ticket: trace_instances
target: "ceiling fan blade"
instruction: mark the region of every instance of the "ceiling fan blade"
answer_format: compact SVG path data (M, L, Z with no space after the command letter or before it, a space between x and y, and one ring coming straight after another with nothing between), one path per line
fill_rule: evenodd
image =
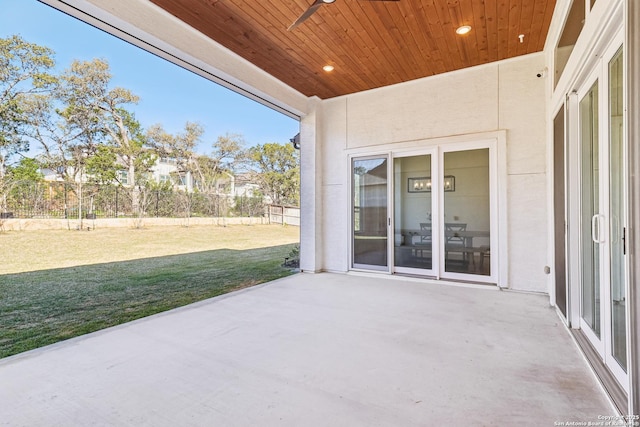
M315 0L313 4L309 6L309 7L292 25L288 28L288 32L294 29L303 22L307 19L314 13L315 13L318 8L324 4L325 4L325 1L321 0Z

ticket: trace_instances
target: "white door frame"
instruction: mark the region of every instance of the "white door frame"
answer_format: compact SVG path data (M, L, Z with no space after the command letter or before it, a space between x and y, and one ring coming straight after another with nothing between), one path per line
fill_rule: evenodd
M471 134L386 144L378 147L374 150L368 147L359 148L347 151L347 178L349 185L348 198L346 202L346 213L350 219L348 240L349 270L392 274L393 252L393 245L388 245L389 249L388 258L390 268L381 270L364 269L353 266L353 238L352 163L355 158L373 158L387 156L389 168L387 176L392 176L392 162L394 157L424 154L432 150L456 151L456 147L463 149L479 146L476 144L495 144L494 154L490 156L490 183L496 185L494 193L496 206L492 213L492 227L491 256L490 260L493 279L497 286L504 288L509 287L508 278L509 269L508 252L508 219L507 196L508 181L507 166L507 148L506 131L501 130ZM393 209L388 209L389 215L388 240L393 237ZM477 279L483 276L467 274L460 279L469 282L483 282ZM393 203L393 192L392 185L388 185L389 196L388 200ZM439 161L431 162L435 169L439 167ZM438 176L437 171L433 171L432 176Z

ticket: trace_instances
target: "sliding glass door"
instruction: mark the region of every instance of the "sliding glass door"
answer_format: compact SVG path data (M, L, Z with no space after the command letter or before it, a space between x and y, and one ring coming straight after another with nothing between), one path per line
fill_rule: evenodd
M492 273L491 268L491 245L492 191L490 176L490 147L443 152L442 196L443 204L443 213L441 222L443 275L461 279L466 275L490 277Z
M395 153L391 156L393 169L392 196L392 248L393 272L476 282L497 283L497 276L492 259L492 243L495 239L492 233L495 218L496 180L492 177L495 172L496 141L435 146L415 153Z
M432 164L434 157L431 151L423 154L398 157L393 158L394 182L394 216L394 272L432 276L436 276L437 256L437 243L434 248L434 235L433 220L438 216L434 199L437 192L433 191L433 182L437 180Z
M611 333L610 352L620 366L626 371L627 362L626 353L626 314L627 310L626 293L626 232L625 163L625 146L624 141L623 118L624 105L623 100L623 70L624 66L622 49L619 49L608 65L609 80L608 84L609 92L609 182L608 186L609 194L610 244L609 248L610 282L610 329Z
M351 165L352 185L352 268L379 270L389 270L388 255L389 250L388 245L388 161L386 156L382 157L360 158L352 159Z
M580 327L611 372L623 388L628 389L627 362L626 321L627 314L626 301L627 286L626 215L625 143L623 128L624 111L623 102L623 48L611 49L607 59L594 72L592 77L578 94L579 102L579 143L580 151L578 164L580 188L578 209L580 221L580 262L578 266L580 283Z
M595 340L599 340L601 331L600 312L601 302L600 287L600 256L601 246L604 242L604 225L600 211L600 180L598 124L598 81L595 81L581 99L579 106L580 114L581 178L581 203L580 207L581 217L581 261L582 269L581 322L584 329L593 333Z

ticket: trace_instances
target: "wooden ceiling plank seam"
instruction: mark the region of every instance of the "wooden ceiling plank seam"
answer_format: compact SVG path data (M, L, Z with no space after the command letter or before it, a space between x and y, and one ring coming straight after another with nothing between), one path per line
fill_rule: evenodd
M352 82L348 90L344 89L340 92L361 90L368 87L368 83L362 80L363 76L369 79L369 75L365 73L351 73L351 76L347 71L350 63L354 64L356 63L349 51L344 49L343 39L335 38L336 29L330 29L328 24L317 26L312 22L308 23L308 27L304 30L302 26L307 24L307 21L293 31L309 31L309 28L313 28L314 34L319 34L318 30L321 30L322 36L317 37L320 39L332 39L336 48L332 51L327 51L323 53L323 57L328 61L331 57L337 68L342 68L341 72L344 73L344 78L339 82L343 84L355 78L361 79L357 85ZM314 45L320 45L323 43L314 43ZM330 74L334 75L334 71Z
M442 53L439 48L437 41L433 34L431 26L428 17L428 12L421 1L416 7L416 3L412 3L417 12L416 15L420 17L420 26L424 28L423 36L428 42L429 48L431 51L431 56L436 59L436 63L438 67L437 73L443 73L447 70Z
M311 24L309 29L313 28L314 34L318 35L321 40L333 40L332 45L336 47L332 50L328 50L323 54L328 61L330 59L336 63L339 73L335 70L329 74L333 77L341 76L341 80L338 83L346 87L341 92L354 90L355 89L362 90L368 87L371 83L375 84L375 80L371 80L369 73L356 73L346 71L358 65L350 51L355 50L351 45L350 40L341 37L341 26L334 17L338 10L333 9L329 11L331 19L327 20L323 17L325 23L320 25ZM296 30L300 29L299 26Z
M338 9L334 15L336 23L340 25L348 36L352 39L356 41L356 45L362 46L362 53L358 55L357 51L351 50L347 51L351 60L356 66L355 70L365 75L370 87L378 85L380 81L384 81L385 75L380 65L385 63L385 58L379 55L380 54L370 47L370 43L366 40L362 38L362 33L357 31L353 27L353 20L349 20L345 14L345 8ZM347 12L350 9L346 8ZM366 34L369 32L362 32Z
M430 75L435 75L444 72L446 69L439 51L431 33L429 24L426 19L424 10L421 3L409 2L408 6L403 1L400 8L410 8L410 14L413 18L410 22L409 27L416 40L417 46L425 46L424 48L420 48L421 52L426 52L426 57L430 62Z
M461 15L461 25L470 25L472 28L471 32L464 36L459 37L465 41L465 45L469 59L471 65L478 65L484 62L480 59L483 40L486 43L486 39L485 32L481 30L485 26L483 17L481 16L476 20L474 15L473 4L475 2L482 2L482 0L460 0L459 7Z
M382 33L382 28L386 29L384 38L384 42L398 59L396 64L395 71L400 81L410 80L413 75L412 70L416 69L415 61L412 54L408 51L399 31L394 21L389 14L383 3L378 4L373 2L368 5L373 7L371 12L367 14L378 32ZM362 6L364 8L370 9L366 6ZM397 7L394 2L393 6Z
M522 44L518 38L518 43L517 56L532 53L529 49L529 44L531 37L531 28L534 15L534 10L535 0L530 0L528 1L523 1L520 14L518 37L520 34L524 35L522 42Z
M498 56L497 61L502 60L508 58L508 45L509 27L508 29L509 21L509 0L498 0L497 6L498 16Z
M301 51L297 50L289 49L285 48L285 52L292 58L296 60L300 64L304 64L308 63L312 59L310 55L306 54L306 50ZM290 40L284 38L281 32L273 33L273 38L283 46L287 46ZM251 6L258 3L254 2L247 2L248 6L243 7L242 10L243 12L247 10L246 7L250 8L254 13L259 16L262 14L262 10L257 10ZM283 28L287 27L286 20L282 20L282 17L279 18L276 14L269 12L269 15L274 17L281 24ZM267 26L261 26L261 28L267 29Z
M250 19L259 25L256 29L265 31L259 31L263 38L270 41L274 40L277 42L276 46L285 46L282 50L286 56L291 57L301 64L306 63L310 60L310 56L296 51L292 54L290 49L285 48L290 41L283 37L281 32L270 32L259 17L267 16L271 16L286 29L287 24L278 18L276 14L272 13L275 9L268 8L259 10L252 7L256 3L251 1L249 2L245 2L243 6L236 7L235 10L236 15L240 16L248 11L254 12L247 14ZM247 20L244 20L250 25L253 24ZM275 29L275 25L271 24L271 27ZM230 1L228 4L232 4Z
M498 23L497 0L484 0L484 13L487 30L487 50L489 61L498 61Z
M471 66L471 61L466 48L469 35L469 33L461 36L454 32L455 34L455 41L457 48L457 52L460 59L461 68ZM463 20L459 0L449 0L448 9L453 28L461 27Z
M430 33L434 36L435 43L439 50L445 66L445 72L452 71L458 68L454 62L454 58L451 54L445 35L445 28L439 15L438 11L438 7L435 2L440 0L428 0L426 3L425 16L429 24Z
M398 43L400 46L401 51L406 50L412 65L412 71L409 77L413 80L421 77L425 75L425 68L430 75L433 74L428 63L425 66L425 60L429 61L430 57L429 53L421 48L417 38L421 32L418 28L411 30L410 25L415 23L415 17L408 18L410 13L405 10L401 7L402 2L385 4L386 8L393 7L400 11L400 14L388 13L389 17L393 22Z
M353 27L353 22L357 22L350 7L345 9L341 9L337 15L337 20L344 26L351 26L350 31L353 34L361 41L365 51L368 52L368 55L364 54L360 58L361 63L358 69L370 73L378 78L378 82L390 83L389 74L385 71L389 65L388 59L370 36L371 31L359 30Z
M477 50L478 48L478 56L480 63L484 64L490 62L489 47L489 28L487 19L485 6L486 2L485 0L479 0L477 1L471 1L473 20L476 26L475 31Z
M536 44L537 51L542 51L545 45L554 11L557 0L550 0L548 1L540 1L545 7L540 9L543 10L542 15L543 13L542 23L538 31L540 32L538 35L537 46Z
M287 71L297 74L301 72L301 79L305 80L303 84L304 88L301 92L308 96L312 95L317 89L318 85L313 83L309 80L308 73L302 72L314 58L305 50L296 50L287 48L290 41L284 38L281 31L276 31L271 33L271 41L284 46L284 52L292 59L292 64ZM240 15L246 13L252 19L261 24L259 28L269 35L268 28L261 23L262 17L268 16L272 16L277 23L284 29L290 24L286 24L287 19L283 18L278 18L274 12L280 9L274 8L267 10L263 8L259 10L252 6L258 3L252 2L245 2L244 4L237 6L236 14ZM264 63L264 69L270 72L276 68L281 68L277 62L272 59ZM324 92L328 93L331 90L335 90L324 81ZM277 74L272 73L275 77ZM275 23L272 27L275 28Z
M211 29L209 31L201 27L205 26L201 23L200 24L202 13L197 13L196 7L187 8L180 2L169 2L173 4L173 8L167 10L179 19L184 21L186 16L191 16L190 25L207 36L215 40L219 40L219 38L212 34L212 27L207 27ZM250 62L256 63L256 61L252 59L252 55L243 55L238 52L244 46L240 43L238 48L221 43L226 47L239 54ZM228 31L226 28L221 30L223 33ZM233 40L240 40L240 37L236 38L234 36ZM222 4L218 4L223 8L226 6ZM181 9L183 13L179 13ZM151 1L157 2L153 0Z
M399 56L396 46L390 45L388 41L382 36L382 23L376 14L370 13L366 13L362 6L365 2L356 1L352 3L354 14L366 17L367 18L360 20L369 24L374 30L372 33L372 37L379 49L383 52L387 52L390 57L389 62L391 65L395 65L395 67L390 69L390 81L397 82L403 81L399 77L407 72L403 65L403 58Z
M534 16L532 20L530 42L530 46L533 46L534 51L539 51L539 44L540 36L537 32L541 31L544 23L545 11L548 5L552 1L535 1L535 7L533 13Z
M519 27L521 12L520 14L522 0L510 0L509 7L509 14L508 37L508 57L513 57L517 55L518 46L519 42L518 35L520 34Z
M454 62L454 70L462 68L466 66L467 59L466 54L459 43L459 38L455 31L455 30L459 25L459 18L457 8L458 4L457 0L440 0L438 9L438 14L442 23L443 31L450 55L458 60Z
M454 50L450 46L450 42L451 38L446 35L445 32L451 30L451 25L446 22L443 17L449 18L448 11L445 16L441 11L443 7L441 3L445 0L428 0L427 5L432 7L427 10L427 16L429 20L430 29L435 36L435 40L443 54L443 59L446 65L446 72L449 72L458 69L458 65L452 52L457 50L457 46Z
M294 75L298 75L298 70L303 70L305 67L304 62L298 63L293 61L293 56L283 48L273 43L258 31L254 30L252 34L256 34L259 39L262 43L258 46L271 53L266 57L270 60L267 62L250 60L261 68L271 74L275 77L283 81L287 81L287 76L291 75L292 70ZM239 26L241 31L245 27L249 26L254 29L257 21L250 22L245 18L246 14L243 9L243 14L234 13L236 14L229 13L230 16L237 16L232 22ZM295 78L300 82L299 85L308 86L310 82L307 73L301 73L299 77ZM326 87L322 89L324 93L330 93L334 90L326 82L314 81L317 90L318 85ZM301 92L308 96L311 96L312 89L308 88ZM233 29L224 29L225 34L233 34ZM289 64L288 70L283 70L282 64ZM257 52L250 57L254 57L261 52ZM229 3L225 2L224 7L228 7ZM245 37L245 32L243 31L241 37Z
M280 57L276 57L268 55L268 61L258 64L261 68L283 81L287 81L287 75L298 76L296 80L300 81L298 88L301 84L304 89L300 91L308 96L319 90L318 85L323 86L322 93L331 93L334 89L325 82L311 81L307 73L302 72L306 67L310 58L299 57L297 58L284 48L281 55L288 59L289 65L286 71L282 69L282 64L288 62ZM244 10L242 14L235 13L239 16L244 15ZM312 84L315 89L310 89Z

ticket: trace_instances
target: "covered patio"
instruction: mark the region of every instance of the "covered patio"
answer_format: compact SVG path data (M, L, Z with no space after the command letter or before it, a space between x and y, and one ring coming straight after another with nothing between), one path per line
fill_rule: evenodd
M551 426L555 423L599 421L616 413L546 295L501 290L493 286L445 284L402 277L323 273L296 275L12 357L0 361L0 425L23 426L151 425L156 426L220 425L229 426L330 426L521 425Z

